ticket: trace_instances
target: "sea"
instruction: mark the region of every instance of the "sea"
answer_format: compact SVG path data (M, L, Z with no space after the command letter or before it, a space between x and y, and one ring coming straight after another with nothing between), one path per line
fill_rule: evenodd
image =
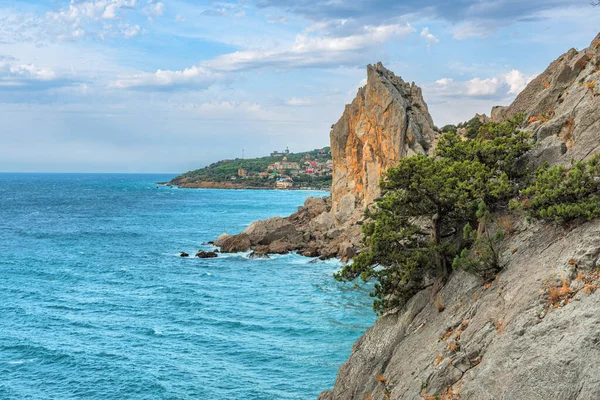
M221 255L216 259L181 258L181 250L193 256L197 251L214 249L206 243L224 233L238 233L255 220L292 214L307 196L325 196L327 192L303 191L179 189L155 184L173 178L170 174L0 174L0 399L201 399L220 400L315 399L320 391L332 387L339 366L348 358L352 345L375 320L368 288L338 283L331 276L341 265L334 260L316 262L295 254L273 256L269 259L249 259L247 253Z

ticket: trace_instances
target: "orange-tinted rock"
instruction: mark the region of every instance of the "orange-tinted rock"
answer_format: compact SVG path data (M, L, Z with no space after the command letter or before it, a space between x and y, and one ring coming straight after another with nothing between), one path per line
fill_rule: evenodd
M435 139L434 125L419 87L405 82L380 64L367 66L368 78L366 86L359 89L357 96L351 104L347 105L341 118L333 127L330 136L333 166L332 201L332 210L338 221L342 223L358 213L379 196L379 181L387 169L397 164L402 157L427 153Z

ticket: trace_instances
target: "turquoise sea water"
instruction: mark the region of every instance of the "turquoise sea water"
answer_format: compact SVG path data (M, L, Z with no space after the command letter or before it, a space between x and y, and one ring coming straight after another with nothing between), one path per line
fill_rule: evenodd
M180 250L192 254L223 232L236 233L256 219L293 213L307 196L324 195L320 192L280 191L186 190L158 186L153 182L169 180L169 175L41 174L0 174L0 399L311 399L333 384L337 369L349 354L352 343L375 321L366 290L341 286L330 277L338 266L334 261L309 264L307 259L296 255L276 256L269 260L251 260L239 253L206 260L177 257Z

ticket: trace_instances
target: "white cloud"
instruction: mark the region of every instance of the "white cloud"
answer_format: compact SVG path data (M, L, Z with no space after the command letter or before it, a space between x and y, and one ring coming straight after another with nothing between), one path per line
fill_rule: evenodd
M127 38L137 35L141 30L136 24L126 23L127 11L134 10L146 13L151 19L162 15L164 11L164 3L149 0L146 7L142 10L137 7L139 0L91 0L85 1L71 0L68 6L56 11L48 11L45 16L48 33L61 39L69 39L80 38L87 35L95 35L101 38L113 35L122 35ZM111 23L115 20L119 23Z
M513 69L508 73L504 75L505 82L509 85L510 89L508 92L510 94L516 94L520 93L535 76L525 76L522 72Z
M312 105L315 103L314 102L311 98L307 97L303 97L301 98L297 97L293 97L285 101L285 104L291 106L307 106Z
M147 89L151 88L158 89L191 88L202 89L206 89L212 84L223 78L222 74L210 71L204 68L195 66L180 71L162 70L158 70L154 73L142 73L123 77L111 83L110 87L122 89Z
M43 67L33 64L26 64L20 63L15 58L9 57L2 57L0 60L0 91L5 90L21 90L25 89L34 91L71 86L76 82L70 77L59 73L53 69L48 67Z
M142 73L119 77L108 86L113 88L128 89L156 89L160 90L181 89L205 89L215 83L224 79L226 73L251 68L258 68L268 66L278 68L292 68L322 66L337 66L351 63L356 63L374 46L380 45L394 37L402 37L414 32L414 27L408 25L399 25L365 26L358 34L343 36L314 36L305 32L296 36L294 43L287 49L264 51L240 51L224 55L183 70L159 70L154 73ZM313 103L310 99L293 97L284 103L290 106L305 106ZM122 33L127 37L133 36L141 32L138 25L128 28Z
M429 27L424 27L420 34L421 37L425 38L428 47L435 45L439 43L439 39L429 32Z
M448 86L450 84L454 82L455 81L451 78L441 78L435 82L436 84L444 86Z
M430 88L438 95L449 97L463 96L468 97L491 97L502 98L517 95L535 76L528 76L517 70L513 69L507 73L503 73L496 76L485 78L474 78L467 81L456 81L451 78L442 78L438 80Z
M176 22L178 23L182 23L186 22L186 20L183 16L179 15L177 15L175 19Z
M162 16L164 12L165 6L165 4L161 2L154 2L154 0L148 0L147 4L148 4L144 11L148 14L150 19L156 18Z
M499 89L503 83L498 78L495 77L491 78L482 79L478 78L474 78L464 83L467 91L466 94L469 96L489 96L497 93Z
M234 71L250 68L258 68L266 66L289 68L294 67L303 67L341 65L355 62L364 55L361 50L367 51L380 45L395 37L403 37L415 32L414 28L408 24L401 25L364 26L359 33L346 36L315 36L308 34L317 28L312 27L303 33L297 35L293 44L288 48L265 51L240 51L220 56L205 63L207 67L217 70Z
M10 75L22 78L47 81L48 80L52 80L56 78L56 73L52 70L45 68L41 68L31 64L27 65L18 65L10 66L9 69Z
M61 23L69 23L77 25L86 20L111 19L115 19L122 9L131 8L136 5L136 0L93 0L81 2L82 1L71 0L69 4L68 8L64 8L56 12L51 11L47 12L46 16L49 20Z
M131 26L127 26L123 29L122 33L125 38L130 38L138 35L141 31L141 27L138 25L135 25Z
M200 14L204 16L220 17L235 16L233 17L241 18L245 16L246 12L243 8L243 4L239 4L227 3L224 2L220 3L216 3L216 7L204 9Z

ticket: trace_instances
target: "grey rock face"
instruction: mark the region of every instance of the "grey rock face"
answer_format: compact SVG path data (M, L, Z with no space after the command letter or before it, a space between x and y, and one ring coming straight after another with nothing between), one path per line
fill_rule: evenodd
M541 147L532 153L534 159L539 158L552 164L568 165L571 160L579 161L588 159L600 150L600 45L600 33L589 47L580 51L571 49L556 60L540 75L536 78L521 92L510 106L497 108L492 111L493 120L500 121L520 113L525 113L530 124L527 129L533 132ZM557 146L556 141L564 142L564 147Z
M423 399L422 395L435 395L450 390L462 399L544 399L579 400L600 398L600 312L600 291L584 290L584 283L576 280L575 276L598 276L594 269L600 255L600 221L593 221L568 232L539 224L528 226L504 241L506 267L489 286L474 276L455 272L437 295L427 289L414 296L402 310L382 316L355 344L350 359L341 367L333 390L324 392L319 398L325 400L365 399L370 395L374 399L383 399L387 390L391 400L406 399ZM547 292L550 285L560 286L562 281L571 282L572 299L551 305ZM432 298L439 296L445 306L445 311L439 313L433 305ZM378 374L386 379L385 386L377 381Z
M334 388L319 395L320 400L373 399L417 399L441 397L480 400L520 400L541 399L577 400L600 399L600 282L600 220L589 222L570 230L540 223L525 225L523 216L517 216L517 231L502 242L502 263L506 266L493 282L487 283L463 272L453 273L446 285L437 292L430 288L415 295L403 309L382 316L354 345L349 360L340 367ZM531 82L509 107L494 107L491 120L500 122L521 113L527 114L528 128L539 145L522 160L524 166L536 167L544 163L568 165L571 159L578 161L588 159L600 151L600 84L586 84L600 81L600 34L590 47L581 51L571 49L550 65L546 71ZM444 305L442 313L433 306L437 298Z

